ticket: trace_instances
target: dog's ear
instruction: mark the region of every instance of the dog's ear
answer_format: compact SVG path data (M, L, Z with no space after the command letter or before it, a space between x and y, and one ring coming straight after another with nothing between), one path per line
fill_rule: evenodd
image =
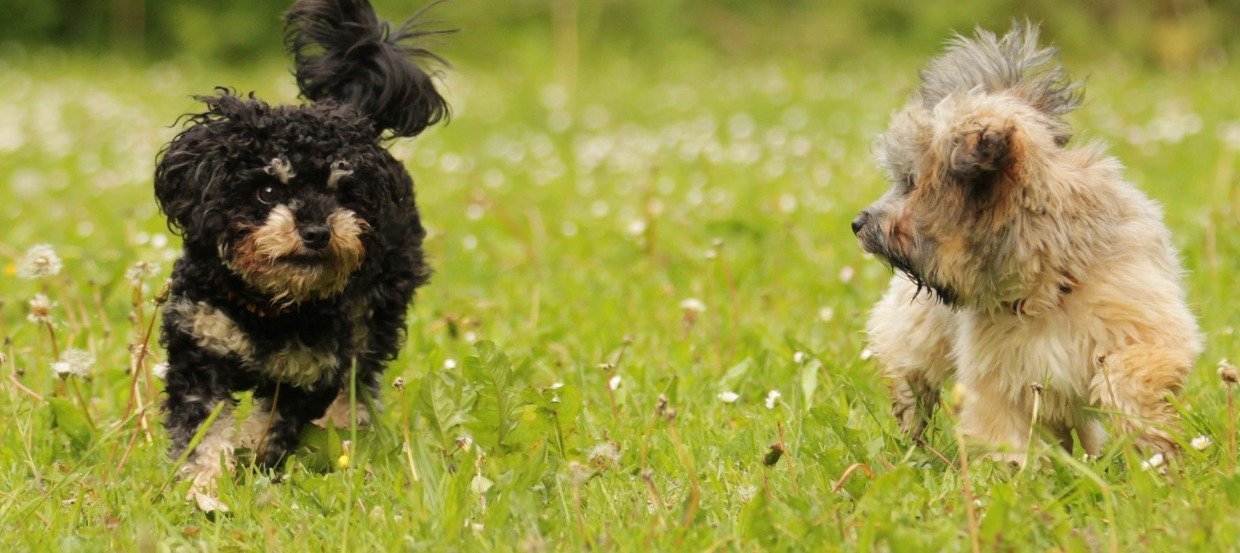
M215 222L209 217L211 192L221 186L226 174L225 159L229 159L240 149L249 147L234 140L238 125L250 125L254 119L266 111L268 105L252 97L240 97L231 89L219 88L216 96L194 96L206 105L207 111L184 115L178 122L184 121L188 127L164 147L157 158L154 180L154 187L157 203L167 218L170 230L185 238L203 235L205 229Z
M377 17L368 0L298 0L285 15L285 45L294 59L294 73L303 97L316 101L328 99L353 105L374 122L379 133L389 129L396 136L415 136L427 127L450 117L450 108L435 86L433 70L428 70L423 64L446 66L442 59L413 42L452 31L425 30L418 23L423 11L395 31Z
M202 128L195 126L183 132L161 150L156 166L154 182L154 187L157 203L167 218L169 229L184 238L197 233L196 229L201 226L200 216L196 213L205 191L216 177L217 169L203 149L208 139L207 133Z

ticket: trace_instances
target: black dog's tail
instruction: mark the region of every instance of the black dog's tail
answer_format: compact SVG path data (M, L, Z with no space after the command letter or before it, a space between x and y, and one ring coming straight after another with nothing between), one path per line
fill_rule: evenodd
M353 105L374 121L379 131L391 130L394 136L415 136L427 127L450 117L450 108L433 83L432 73L419 62L446 65L442 59L422 47L411 44L418 39L447 32L419 29L417 15L395 30L378 18L368 0L298 0L285 15L285 44L295 63L294 74L303 96L314 101L330 99Z

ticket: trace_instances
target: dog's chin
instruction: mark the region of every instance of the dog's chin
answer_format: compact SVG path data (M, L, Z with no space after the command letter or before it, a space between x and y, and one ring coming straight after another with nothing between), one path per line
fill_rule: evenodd
M906 256L897 252L893 252L880 247L871 248L867 247L866 241L862 240L862 249L873 255L895 272L899 273L912 282L918 288L914 298L920 296L923 291L947 305L956 306L959 301L959 297L955 290L928 277Z
M243 281L271 298L271 303L279 305L288 305L315 300L325 299L341 294L347 286L350 278L357 265L342 266L338 260L314 256L300 255L276 259L269 266L238 272Z

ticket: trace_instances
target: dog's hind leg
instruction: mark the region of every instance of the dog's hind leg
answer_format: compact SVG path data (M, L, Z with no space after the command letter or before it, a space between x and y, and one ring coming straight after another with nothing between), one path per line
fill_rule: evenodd
M1090 399L1104 410L1116 414L1116 432L1132 435L1137 446L1144 452L1174 454L1178 450L1173 434L1176 428L1176 411L1167 399L1181 390L1192 365L1193 353L1183 348L1134 345L1098 358L1090 388Z
M902 276L895 276L885 295L874 308L867 323L868 346L878 359L884 376L890 379L893 413L899 422L901 431L907 434L915 441L919 442L935 410L943 384L954 372L954 365L950 357L951 336L954 331L953 315L949 308L939 303L928 294L918 295L917 287Z

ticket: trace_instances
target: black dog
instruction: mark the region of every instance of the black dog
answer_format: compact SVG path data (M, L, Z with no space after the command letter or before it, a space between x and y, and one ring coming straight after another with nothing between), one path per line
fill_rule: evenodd
M254 449L259 464L276 467L286 456L306 423L348 406L350 368L355 362L357 383L375 397L379 372L396 356L404 335L405 315L416 289L430 277L421 246L425 234L414 201L413 182L404 168L382 145L386 136L412 136L449 116L449 108L418 61L441 62L440 58L409 42L436 32L419 30L413 19L396 31L377 18L368 0L300 0L285 14L285 44L295 61L295 78L308 104L277 106L221 88L216 96L196 97L208 106L205 112L188 116L187 127L162 150L155 173L155 195L173 230L184 239L183 254L173 270L171 294L164 313L162 343L169 353L164 410L174 458L182 455L203 422L218 407L221 411L182 469L195 484L193 493L206 494L223 467L232 468L234 392L254 389L255 412L243 426L239 443Z

